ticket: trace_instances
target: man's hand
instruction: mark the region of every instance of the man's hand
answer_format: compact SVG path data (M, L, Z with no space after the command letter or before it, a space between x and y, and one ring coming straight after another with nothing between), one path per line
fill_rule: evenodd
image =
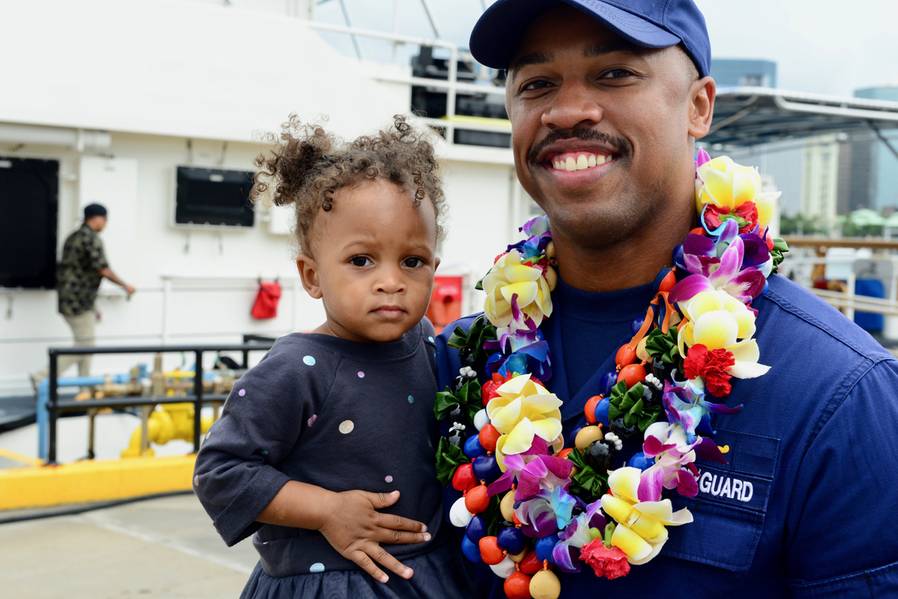
M136 290L137 289L129 284L124 284L123 287L129 299L135 292Z
M381 547L381 543L396 544L407 544L422 543L431 539L424 523L394 515L384 514L377 511L394 504L399 498L399 492L395 491L388 494L354 490L336 494L336 502L329 511L319 530L339 554L352 561L378 581L385 583L389 579L375 562L404 578L411 578L414 572Z

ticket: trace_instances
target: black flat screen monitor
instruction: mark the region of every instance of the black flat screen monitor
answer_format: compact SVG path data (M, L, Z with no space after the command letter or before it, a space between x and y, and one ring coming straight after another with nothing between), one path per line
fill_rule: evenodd
M253 183L253 171L243 171L178 166L177 171L177 184L175 220L176 224L191 225L211 225L245 227L252 227L254 223L254 213L249 196Z
M56 255L58 215L59 161L53 160L31 159L0 157L0 286L11 287L51 289L55 287L56 275Z

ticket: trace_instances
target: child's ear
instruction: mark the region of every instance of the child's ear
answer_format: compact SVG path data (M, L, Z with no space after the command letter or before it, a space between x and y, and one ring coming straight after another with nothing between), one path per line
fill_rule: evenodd
M303 287L312 298L321 300L322 296L316 262L312 257L301 253L296 260L297 268Z

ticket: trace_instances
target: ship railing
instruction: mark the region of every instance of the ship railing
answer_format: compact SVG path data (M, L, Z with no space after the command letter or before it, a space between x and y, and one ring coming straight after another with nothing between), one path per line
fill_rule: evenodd
M444 132L445 139L448 144L454 143L456 129L498 133L510 133L510 128L507 120L483 118L476 122L458 122L456 111L458 93L495 95L505 97L505 87L486 82L478 84L458 80L458 60L473 60L469 52L459 48L456 44L440 39L409 36L388 32L315 22L310 22L309 26L318 31L347 35L354 40L358 37L388 41L396 45L411 45L444 49L449 53L446 79L434 79L422 77L381 75L374 78L379 81L410 86L419 86L446 91L446 116L442 118L417 117L418 121Z
M797 253L789 255L784 263L782 272L840 311L850 320L854 320L856 312L878 314L884 317L883 337L888 341L898 341L898 254L874 254L866 257L848 256L816 256ZM856 293L857 280L865 278L878 279L883 282L884 297L875 297ZM814 288L814 279L818 277L835 284L826 289ZM830 239L830 247L858 247L844 244L840 245ZM790 241L794 250L801 246Z
M230 352L241 352L243 368L249 368L249 353L269 350L273 342L270 338L254 335L245 335L242 344L192 345L177 345L52 347L48 349L49 373L47 380L42 383L38 394L37 413L39 456L49 464L57 464L57 427L59 418L64 414L89 410L93 413L102 409L151 408L158 405L192 403L194 408L193 419L193 452L199 451L201 436L201 413L204 405L221 404L227 399L226 395L205 393L203 357L209 353ZM60 379L58 365L60 356L79 356L103 354L161 354L166 353L193 354L195 361L192 379L193 395L175 397L161 396L137 396L109 397L81 401L73 399L60 399L59 388L67 386L77 387L104 384L110 382L124 383L128 376L111 377L97 376ZM88 458L93 457L93 435L91 431L89 438ZM147 440L147 430L144 422L143 439Z

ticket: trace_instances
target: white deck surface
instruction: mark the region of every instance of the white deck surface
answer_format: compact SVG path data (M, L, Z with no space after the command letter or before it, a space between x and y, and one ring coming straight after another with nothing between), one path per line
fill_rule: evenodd
M237 598L258 558L248 539L233 548L227 548L212 527L211 522L193 494L138 502L82 514L0 525L0 578L3 582L1 596L28 599L118 599L131 597L184 599Z

